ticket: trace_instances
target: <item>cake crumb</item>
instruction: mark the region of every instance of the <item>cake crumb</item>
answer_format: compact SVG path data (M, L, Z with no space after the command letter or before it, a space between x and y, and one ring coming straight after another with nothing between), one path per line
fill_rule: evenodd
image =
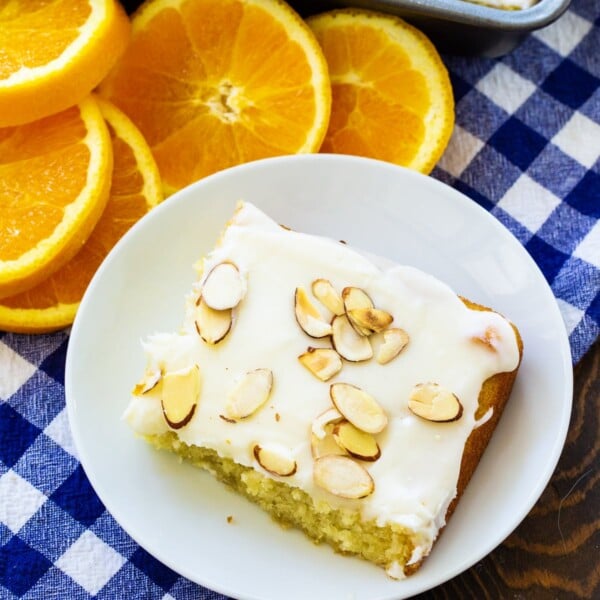
M233 515L228 515L227 518L227 523L231 524L233 521Z

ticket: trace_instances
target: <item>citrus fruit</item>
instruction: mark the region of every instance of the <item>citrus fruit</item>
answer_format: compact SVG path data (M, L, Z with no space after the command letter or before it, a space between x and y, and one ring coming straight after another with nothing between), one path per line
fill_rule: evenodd
M269 156L318 151L327 127L331 94L325 61L321 50L309 28L291 8L280 0L147 0L134 15L132 21L132 39L127 51L100 87L100 93L120 107L137 125L148 142L158 165L166 192L170 193L213 172L244 162Z
M28 291L0 300L0 329L29 333L50 331L64 327L72 323L81 299L93 275L111 248L132 225L151 208L162 200L162 191L157 168L147 145L140 133L124 114L106 101L99 101L102 112L107 122L113 147L114 161L109 199L104 212L97 225L81 250L70 261L48 278Z
M109 134L100 110L93 98L88 97L78 105L56 114L24 125L0 129L0 297L11 295L29 288L46 278L75 254L88 237L100 217L108 199L112 161L112 152Z
M97 85L124 50L128 41L130 27L128 17L116 0L10 0L0 4L0 127L23 124L63 110L79 102Z
M422 33L399 18L363 10L339 9L311 17L307 21L322 46L328 64L332 88L332 105L330 123L321 151L366 156L398 164L426 173L430 172L447 146L454 124L454 104L452 90L447 71L433 45Z

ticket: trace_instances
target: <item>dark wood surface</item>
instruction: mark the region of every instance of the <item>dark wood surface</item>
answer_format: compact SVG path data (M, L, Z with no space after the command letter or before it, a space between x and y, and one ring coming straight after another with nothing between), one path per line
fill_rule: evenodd
M600 341L587 354L574 370L574 388L573 409L566 443L555 471L550 482L535 506L517 529L494 551L466 572L429 592L415 597L421 600L472 598L477 600L490 599L575 599L582 598L600 600Z

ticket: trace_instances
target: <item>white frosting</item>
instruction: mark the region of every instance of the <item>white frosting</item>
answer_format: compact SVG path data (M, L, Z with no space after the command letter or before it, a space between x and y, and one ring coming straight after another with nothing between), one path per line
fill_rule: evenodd
M247 293L236 310L234 325L225 340L216 346L207 346L197 334L193 320L193 307L203 280L198 281L188 298L183 328L177 333L151 335L143 345L150 369L160 365L170 371L198 363L202 376L202 393L192 421L176 433L185 443L213 448L222 456L262 471L251 454L254 443L277 443L289 448L298 465L294 475L280 479L307 492L317 499L325 499L331 506L358 508L366 519L375 518L379 524L398 523L415 530L418 540L414 558L426 555L445 521L446 508L454 498L464 444L476 424L477 401L482 382L495 373L515 370L520 356L510 323L494 312L468 310L454 292L438 280L411 267L392 265L381 270L370 260L345 245L329 239L285 230L252 205L242 203L216 249L204 259L203 274L225 259L236 264L247 281ZM308 291L315 278L328 278L339 292L348 285L364 288L376 306L394 315L393 325L405 329L411 338L408 347L390 363L381 366L375 359L361 363L344 362L341 372L327 383L317 380L296 358L309 347L329 347L329 341L311 339L300 329L294 317L293 300L295 287L302 286ZM375 483L374 494L360 500L346 500L315 487L310 442L311 423L317 416L330 407L329 384L336 382L353 383L371 394L386 412L390 423L377 437L382 456L374 463L364 463ZM274 379L273 392L265 405L252 417L237 423L228 423L218 416L223 413L226 397L240 375L256 368L271 368ZM434 424L412 414L406 406L411 387L420 382L437 382L458 395L464 407L463 416L455 422ZM132 396L124 418L139 434L159 434L170 430L161 414L160 399L154 391L142 396ZM491 327L497 331L496 352L471 339ZM325 317L331 315L315 300Z
M495 8L512 10L521 10L532 7L533 5L537 4L539 0L468 0L470 2Z
M485 414L479 419L475 422L474 429L476 429L480 427L489 421L493 415L493 407L489 407Z

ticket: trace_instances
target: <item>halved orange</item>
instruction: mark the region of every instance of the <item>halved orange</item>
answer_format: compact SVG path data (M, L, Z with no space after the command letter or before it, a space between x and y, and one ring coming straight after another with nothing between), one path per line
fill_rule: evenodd
M93 275L112 247L133 224L150 209L162 200L162 191L158 170L148 147L141 134L124 114L106 101L99 101L100 107L107 122L112 142L114 159L110 197L103 215L85 244L74 258L47 279L28 291L0 300L0 328L9 331L30 333L50 331L62 328L72 323L81 299Z
M129 38L130 25L127 15L116 0L10 0L0 4L0 127L16 125L32 121L63 110L81 101L101 80L124 50Z
M99 108L93 98L89 97L79 104L57 114L24 125L0 129L0 297L11 295L32 287L47 277L71 258L86 241L101 215L108 199L112 161L112 150L108 130Z
M170 193L213 172L244 162L275 155L318 151L325 133L329 116L331 96L326 64L321 50L309 28L289 6L280 0L147 0L133 17L131 42L125 54L100 87L100 93L121 108L139 128L149 143L158 165L166 192Z
M332 106L330 123L321 151L366 156L398 164L426 173L430 172L447 146L454 124L454 105L452 89L447 71L435 48L425 35L399 18L364 10L339 9L311 17L307 21L322 46L328 64L332 87Z

